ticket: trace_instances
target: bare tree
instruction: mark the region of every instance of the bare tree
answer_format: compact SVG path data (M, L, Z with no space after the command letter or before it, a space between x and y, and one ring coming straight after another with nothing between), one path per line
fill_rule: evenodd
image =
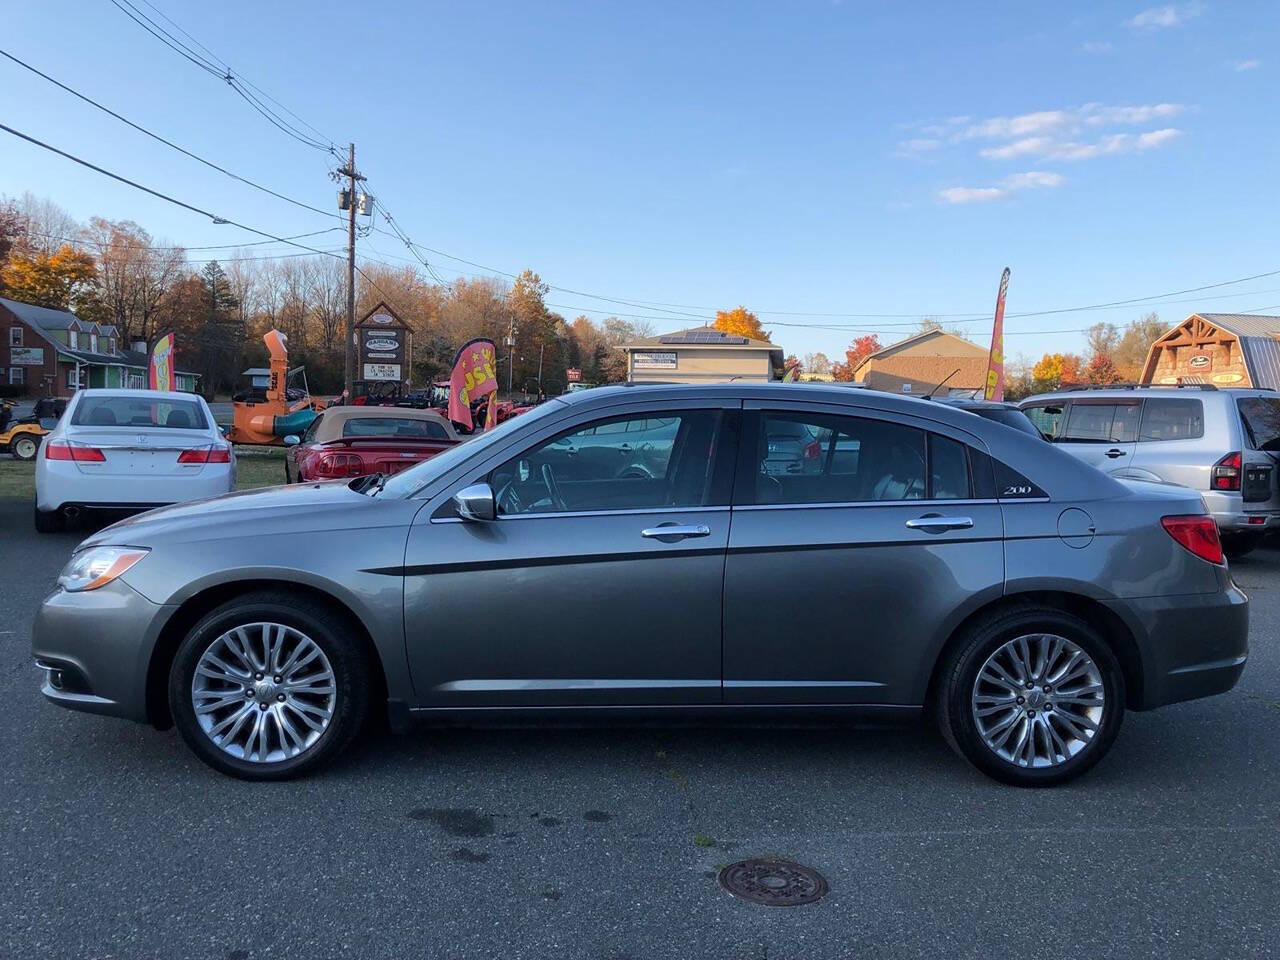
M25 192L15 203L24 227L24 245L32 252L48 255L56 253L66 242L74 241L82 225L66 210L51 200L37 197L29 192Z
M160 303L181 276L185 267L183 251L179 248L156 246L147 231L131 221L114 222L95 217L81 233L81 242L92 250L97 259L98 295L110 319L118 329L122 343L128 344L135 340L149 341L156 332L153 328Z

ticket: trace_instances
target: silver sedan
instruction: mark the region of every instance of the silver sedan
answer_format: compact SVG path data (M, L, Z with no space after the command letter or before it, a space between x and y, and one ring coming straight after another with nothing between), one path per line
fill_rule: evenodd
M102 530L79 546L36 618L32 643L47 699L61 706L176 727L199 758L226 774L260 780L297 776L331 761L376 712L400 730L412 720L665 718L898 720L931 714L954 749L978 768L1005 783L1044 786L1077 776L1104 757L1127 711L1228 691L1242 674L1247 652L1247 599L1233 584L1200 495L1180 487L1117 481L1030 435L943 404L815 385L600 388L557 399L403 473L242 493L153 511Z

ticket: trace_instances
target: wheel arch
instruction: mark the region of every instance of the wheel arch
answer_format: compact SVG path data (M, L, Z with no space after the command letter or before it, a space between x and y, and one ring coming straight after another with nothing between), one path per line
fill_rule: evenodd
M385 665L370 632L359 616L342 600L317 586L292 580L255 578L218 583L204 588L183 600L159 633L148 663L145 692L146 719L159 729L168 729L174 723L169 708L167 689L169 673L179 646L189 630L202 618L217 607L240 596L265 590L275 589L306 597L329 607L341 618L345 620L366 658L373 687L369 692L371 704L387 703L388 693Z
M936 702L937 686L955 650L963 642L971 627L979 621L998 614L1029 607L1049 607L1080 618L1099 632L1117 658L1124 677L1126 692L1126 708L1143 709L1145 679L1140 650L1133 633L1121 617L1098 600L1084 595L1054 590L1035 590L1004 595L973 610L956 626L938 652L929 677L925 703L930 707Z

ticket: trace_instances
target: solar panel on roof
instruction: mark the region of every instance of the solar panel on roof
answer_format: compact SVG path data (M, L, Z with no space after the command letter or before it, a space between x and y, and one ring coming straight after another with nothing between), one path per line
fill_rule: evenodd
M696 344L734 344L743 345L749 343L749 339L744 337L731 335L720 331L700 331L702 330L661 336L660 342L673 344L677 343Z

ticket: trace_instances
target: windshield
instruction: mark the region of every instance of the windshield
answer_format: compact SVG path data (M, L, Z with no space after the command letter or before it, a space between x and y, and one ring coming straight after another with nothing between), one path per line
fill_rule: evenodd
M480 434L388 479L379 487L370 489L371 493L384 497L404 499L412 495L424 486L474 455L478 455L490 446L522 428L549 415L564 409L565 405L557 400L542 404L533 410L510 419L491 430Z

